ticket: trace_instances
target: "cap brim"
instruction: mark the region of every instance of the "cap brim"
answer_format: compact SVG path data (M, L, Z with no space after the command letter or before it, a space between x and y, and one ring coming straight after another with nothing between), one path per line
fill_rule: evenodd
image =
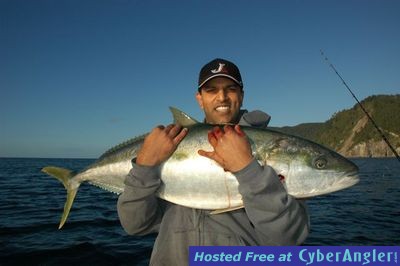
M241 82L238 81L238 80L231 76L227 74L219 73L217 73L213 75L204 80L198 87L199 90L206 82L207 82L212 79L216 77L226 77L232 80L237 83L241 88L242 86Z

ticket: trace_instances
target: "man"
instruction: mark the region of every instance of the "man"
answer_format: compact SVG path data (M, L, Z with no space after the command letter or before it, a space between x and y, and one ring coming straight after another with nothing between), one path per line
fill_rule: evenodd
M150 261L150 265L188 265L188 246L203 245L299 245L307 238L309 230L308 216L305 205L287 194L278 177L272 168L266 165L262 166L253 156L249 142L238 124L262 127L266 127L270 118L267 114L257 111L249 113L240 109L242 105L244 94L241 76L238 68L231 62L221 59L215 59L201 68L196 98L205 115L205 122L211 124L227 124L222 128L217 126L209 133L208 137L213 150L209 151L199 150L198 153L218 162L225 170L234 173L239 183L239 191L243 197L244 208L219 214L212 214L207 210L192 209L164 201L156 197L155 193L160 185L159 166L170 157L186 134L187 130L178 125L161 126L154 128L146 138L142 147L133 163L133 167L125 181L125 190L118 199L118 210L121 223L128 234L141 235L158 232Z

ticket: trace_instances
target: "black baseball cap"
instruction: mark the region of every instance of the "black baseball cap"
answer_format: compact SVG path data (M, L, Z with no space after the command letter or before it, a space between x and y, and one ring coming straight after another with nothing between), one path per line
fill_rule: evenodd
M241 75L239 70L237 66L233 63L227 60L223 59L217 58L204 65L200 71L198 85L198 89L200 92L201 87L208 81L216 77L226 77L232 80L236 83L243 89L243 85Z

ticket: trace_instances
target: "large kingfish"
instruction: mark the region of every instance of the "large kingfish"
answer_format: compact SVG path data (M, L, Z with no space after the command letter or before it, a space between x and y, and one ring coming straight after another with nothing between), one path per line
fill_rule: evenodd
M224 171L215 161L198 155L198 149L213 150L208 141L207 133L214 126L200 123L177 109L171 108L175 121L189 129L186 136L169 159L159 167L162 183L156 194L162 199L181 205L193 208L221 211L243 207L242 198L238 190L238 181L232 173ZM267 129L260 129L242 126L242 129L246 134L251 144L254 157L263 165L268 164L276 171L289 194L297 198L306 198L329 193L350 187L359 181L357 174L358 170L357 166L337 153L311 141ZM125 178L131 168L131 161L135 157L143 142L145 135L127 141L111 149L105 153L94 163L78 173L63 168L48 166L41 170L46 173L55 177L62 182L67 191L67 198L59 227L63 226L67 218L74 199L80 184L86 181L93 185L118 194L123 192Z

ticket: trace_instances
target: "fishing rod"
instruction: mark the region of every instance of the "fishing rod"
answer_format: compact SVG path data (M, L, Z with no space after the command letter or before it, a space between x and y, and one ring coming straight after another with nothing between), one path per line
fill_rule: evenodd
M342 77L338 72L334 66L329 60L322 50L320 50L321 54L321 55L333 70L340 79L344 85L356 101L360 107L377 130L383 139L394 154L399 162L400 162L400 157L396 150L393 147L382 131L377 125L358 99L349 87Z

